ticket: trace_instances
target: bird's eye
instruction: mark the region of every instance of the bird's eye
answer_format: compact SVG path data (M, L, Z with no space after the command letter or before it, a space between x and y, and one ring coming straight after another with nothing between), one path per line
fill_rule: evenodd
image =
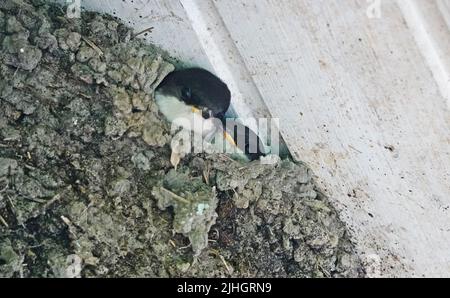
M191 99L192 93L191 94L191 89L187 87L186 87L181 90L181 92L182 98L186 100L189 99Z
M202 108L202 116L204 119L208 119L212 117L213 116L212 111L211 111L208 109L204 108L203 110Z

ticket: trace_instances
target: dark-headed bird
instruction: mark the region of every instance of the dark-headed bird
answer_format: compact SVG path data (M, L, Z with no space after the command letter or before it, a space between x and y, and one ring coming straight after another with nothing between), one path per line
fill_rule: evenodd
M247 127L233 120L226 119L225 115L230 106L231 94L226 84L216 76L206 70L198 68L191 68L172 72L165 78L157 88L155 92L155 99L161 113L166 117L168 121L209 139L213 138L217 141L218 133L224 141L227 153L235 149L238 153L243 154L250 160L255 160L264 154L264 146L258 136L251 130Z

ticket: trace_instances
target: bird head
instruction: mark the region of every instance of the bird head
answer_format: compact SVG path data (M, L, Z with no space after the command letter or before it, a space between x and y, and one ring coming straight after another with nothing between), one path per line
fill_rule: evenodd
M197 68L190 68L170 73L161 83L158 87L156 91L168 96L172 96L181 100L191 107L195 111L202 114L203 118L207 119L211 117L222 119L230 106L231 96L230 92L226 84L213 74L203 69Z

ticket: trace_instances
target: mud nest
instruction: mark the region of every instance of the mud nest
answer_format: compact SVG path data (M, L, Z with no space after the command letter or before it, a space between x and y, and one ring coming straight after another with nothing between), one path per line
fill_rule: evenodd
M316 189L309 168L285 159L272 165L238 162L223 154L186 156L175 172L170 162L172 134L153 101L153 91L158 84L174 67L159 50L134 38L132 31L114 17L84 11L80 19L66 19L64 8L42 1L20 0L1 0L0 8L0 277L120 276L173 277L185 276L208 277L283 277L362 276L361 264L347 235L346 228L327 198Z

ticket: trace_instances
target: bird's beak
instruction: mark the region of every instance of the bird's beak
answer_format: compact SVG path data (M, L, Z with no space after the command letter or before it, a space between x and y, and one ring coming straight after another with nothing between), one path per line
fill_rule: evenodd
M193 113L202 114L201 110L194 107L191 107L191 110Z
M226 140L231 144L236 147L237 146L236 143L233 138L228 132L224 131L223 135L224 135L225 140Z

